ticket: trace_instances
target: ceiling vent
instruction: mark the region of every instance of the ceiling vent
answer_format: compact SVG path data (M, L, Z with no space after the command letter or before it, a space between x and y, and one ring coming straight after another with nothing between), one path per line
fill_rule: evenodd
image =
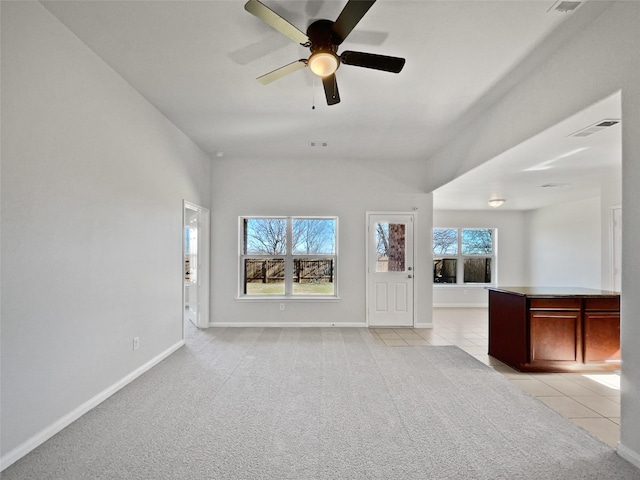
M582 1L573 1L559 0L553 4L547 12L556 12L565 13L572 12L578 8L581 5Z
M577 131L567 136L570 137L586 137L594 134L606 128L616 125L620 123L620 119L605 119L595 124Z

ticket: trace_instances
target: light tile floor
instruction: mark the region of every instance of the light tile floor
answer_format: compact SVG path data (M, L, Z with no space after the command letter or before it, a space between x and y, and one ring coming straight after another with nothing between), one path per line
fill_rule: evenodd
M472 355L502 374L513 383L526 391L612 447L616 447L619 440L620 426L620 410L619 377L618 373L521 373L488 355L488 313L486 308L433 308L434 327L430 329L414 328L370 328L371 333L377 343L381 345L395 347L438 345L455 345Z

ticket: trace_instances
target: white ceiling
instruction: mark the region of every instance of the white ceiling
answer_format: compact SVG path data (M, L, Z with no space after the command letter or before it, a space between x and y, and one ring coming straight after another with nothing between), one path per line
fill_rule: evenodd
M450 182L434 192L434 209L466 210L491 209L488 203L489 199L501 198L507 200L499 209L518 210L530 210L591 197L599 195L601 186L621 181L621 123L617 124L586 137L573 137L574 133L608 119L621 119L620 94L616 94L578 113Z
M264 87L254 78L308 55L308 50L278 33L244 10L244 0L168 1L42 1L46 8L213 158L220 151L226 161L245 158L282 158L301 159L325 157L364 161L414 161L424 158L439 144L442 132L523 59L539 42L570 15L550 10L556 0L408 0L378 0L340 48L407 58L405 68L399 75L344 65L336 72L342 103L327 107L321 83L306 68ZM567 152L564 140L553 149L548 140L533 140L496 160L503 166L494 171L478 169L435 193L436 208L453 208L448 198L456 198L455 208L462 208L459 193L482 198L483 207L490 192L507 197L509 208L530 208L535 205L533 188L520 203L515 197L528 180L539 183L538 173L519 180L519 188L506 190L526 158L543 161ZM317 18L336 20L346 0L320 0L296 1L262 0L268 6L302 30ZM595 153L609 149L603 137L597 145L579 155L588 158L589 173L597 177ZM561 161L567 179L574 156ZM582 176L588 163L575 164L576 173ZM327 142L327 148L309 147L311 141ZM601 112L604 117L619 116L619 110ZM576 190L580 183L572 179L571 183ZM492 189L487 190L489 174ZM619 148L610 157L619 156Z

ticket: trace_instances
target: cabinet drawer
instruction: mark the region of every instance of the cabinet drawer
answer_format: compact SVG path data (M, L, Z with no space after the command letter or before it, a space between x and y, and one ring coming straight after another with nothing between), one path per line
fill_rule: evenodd
M530 298L530 310L580 310L581 304L581 298Z
M620 307L620 301L618 296L614 298L585 298L585 311L619 311Z

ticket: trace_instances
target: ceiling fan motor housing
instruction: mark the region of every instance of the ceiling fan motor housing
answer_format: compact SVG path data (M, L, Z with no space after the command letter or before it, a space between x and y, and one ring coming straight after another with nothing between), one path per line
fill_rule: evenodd
M307 30L307 35L310 40L310 48L312 53L319 51L324 51L336 53L339 43L341 43L332 29L334 23L333 21L321 19L310 24Z
M309 25L307 32L309 39L311 54L308 59L307 63L313 73L324 78L333 74L340 65L340 58L337 54L338 42L335 41L335 34L332 28L334 22L322 19L316 21Z

